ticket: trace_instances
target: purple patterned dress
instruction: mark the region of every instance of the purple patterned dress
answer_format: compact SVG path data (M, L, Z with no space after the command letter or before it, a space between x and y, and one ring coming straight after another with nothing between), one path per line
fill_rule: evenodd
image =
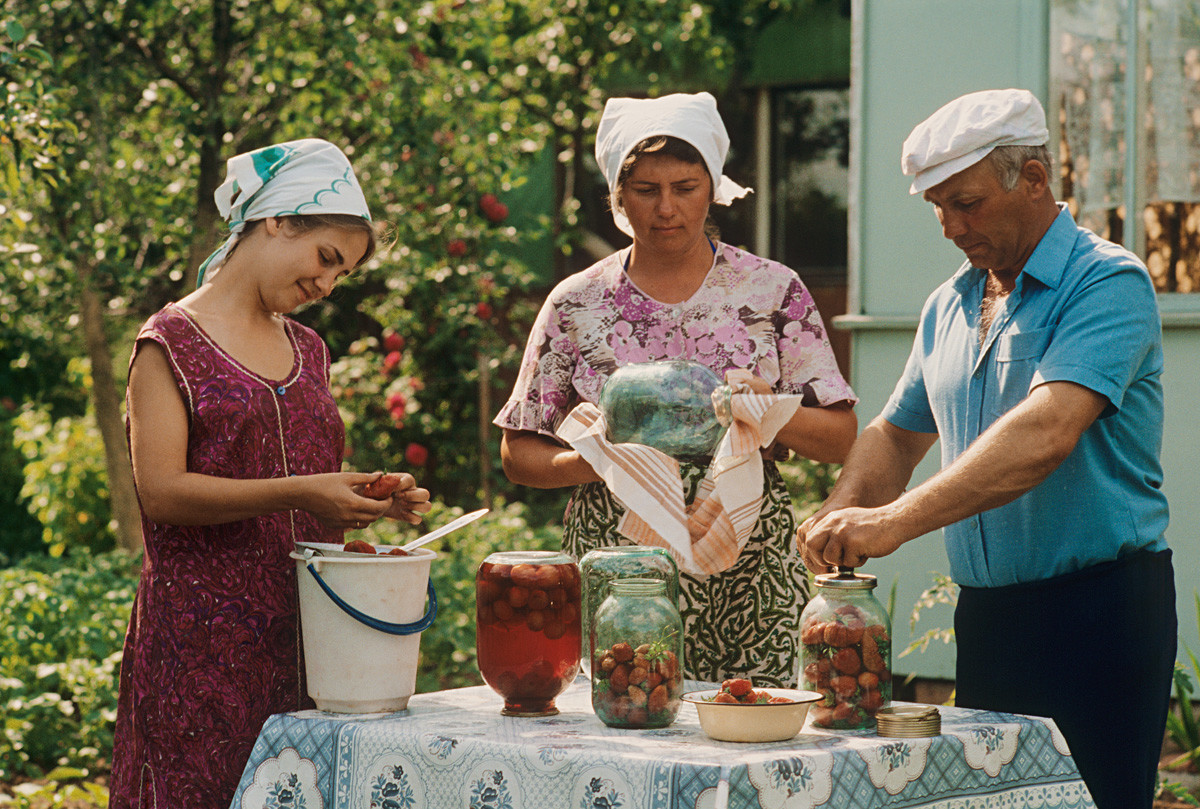
M141 518L145 548L140 582L124 648L109 807L227 809L261 726L269 715L311 705L304 691L299 649L295 563L288 557L295 540L341 541L341 532L323 528L311 514L298 510L216 525L178 527ZM142 326L133 355L150 339L165 350L187 409L189 421L187 464L189 471L228 478L255 479L339 471L342 459L345 429L329 389L329 351L316 333L292 320L283 321L295 355L293 369L284 380L267 380L253 373L222 351L184 310L169 304Z

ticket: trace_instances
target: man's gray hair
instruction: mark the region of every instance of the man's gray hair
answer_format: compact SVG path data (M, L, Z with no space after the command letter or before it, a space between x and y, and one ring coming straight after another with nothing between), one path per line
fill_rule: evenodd
M1004 190L1011 191L1016 187L1022 167L1030 160L1037 160L1045 166L1049 176L1053 178L1053 162L1049 150L1045 145L1033 146L1005 145L994 148L988 155L998 178Z

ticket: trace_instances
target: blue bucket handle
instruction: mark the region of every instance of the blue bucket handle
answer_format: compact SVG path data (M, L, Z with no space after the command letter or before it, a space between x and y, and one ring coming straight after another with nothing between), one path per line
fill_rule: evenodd
M431 579L427 584L428 607L423 617L413 623L391 623L365 614L345 601L335 593L319 574L310 559L307 564L307 568L321 588L337 606L350 616L367 626L390 635L405 636L419 633L431 626L437 614L437 598Z

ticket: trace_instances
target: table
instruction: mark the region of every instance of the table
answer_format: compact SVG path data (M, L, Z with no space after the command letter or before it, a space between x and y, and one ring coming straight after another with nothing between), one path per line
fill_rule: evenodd
M232 809L368 809L439 809L446 806L491 809L778 809L908 807L947 809L1095 809L1059 731L1049 719L941 706L943 735L934 738L888 739L869 731L825 731L807 726L792 741L764 744L721 743L703 735L694 706L685 703L674 725L658 730L619 730L605 727L592 712L587 681L581 677L558 699L559 715L535 718L504 718L500 696L485 686L414 695L406 711L387 714L347 715L308 711L272 716L264 725L233 800Z

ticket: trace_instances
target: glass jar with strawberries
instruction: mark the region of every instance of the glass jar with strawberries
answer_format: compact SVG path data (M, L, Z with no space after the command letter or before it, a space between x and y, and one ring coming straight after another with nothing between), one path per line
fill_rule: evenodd
M817 593L809 602L801 615L801 637L803 648L799 678L802 688L822 693L824 700L812 708L812 723L818 727L842 729L874 727L876 713L891 702L892 688L891 663L891 626L887 611L874 595L875 576L845 572L816 576Z
M581 664L585 674L591 678L591 652L593 640L594 618L600 606L609 595L612 580L623 578L660 579L666 583L666 597L673 602L678 602L678 567L665 548L639 545L599 546L585 554L579 562L582 584L581 598L582 632Z
M580 608L581 581L578 567L570 555L552 551L515 551L491 553L481 564L476 575L476 616L477 662L484 680L505 699L503 714L515 716L544 716L558 713L554 700L574 679L579 671L581 635Z
M608 726L622 728L660 728L671 724L678 714L683 690L682 655L682 624L677 602L667 597L667 582L660 579L617 578L611 581L609 594L599 607L594 617L591 647L592 675L592 705L598 717Z

